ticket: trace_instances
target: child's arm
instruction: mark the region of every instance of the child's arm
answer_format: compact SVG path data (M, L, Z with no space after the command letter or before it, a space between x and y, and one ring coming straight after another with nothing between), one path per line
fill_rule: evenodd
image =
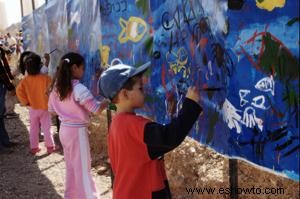
M50 60L50 54L48 53L44 53L44 57L45 61L44 65L47 67L49 66Z
M97 101L88 89L82 84L77 84L74 88L74 92L75 100L79 102L80 106L81 105L90 112L94 113L95 114L99 114L107 107L108 103L106 100L105 100L101 102Z
M100 102L98 111L95 112L96 115L101 115L102 111L108 107L109 103L109 101L105 99L104 100Z
M196 121L202 109L197 102L199 99L199 95L195 88L189 88L186 98L183 103L182 109L180 111L177 118L172 119L172 121L168 124L164 125L153 122L146 124L144 130L144 141L146 144L148 149L148 153L151 159L155 159L161 156L170 151L176 147L181 144L181 143L188 134L191 129L193 125Z
M21 81L17 87L16 89L16 93L18 100L22 103L20 104L26 106L29 105L29 103L26 92L25 93L24 81Z
M53 102L53 93L51 93L49 94L48 107L48 111L51 115L52 116L56 116L57 115L54 109L52 104Z

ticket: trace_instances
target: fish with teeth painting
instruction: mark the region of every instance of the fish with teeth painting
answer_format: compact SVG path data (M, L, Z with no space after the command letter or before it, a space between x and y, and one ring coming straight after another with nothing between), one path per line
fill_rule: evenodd
M275 89L275 83L273 77L274 76L269 76L271 77L266 77L260 80L256 83L255 88L263 92L271 92L274 97L275 91L274 93Z

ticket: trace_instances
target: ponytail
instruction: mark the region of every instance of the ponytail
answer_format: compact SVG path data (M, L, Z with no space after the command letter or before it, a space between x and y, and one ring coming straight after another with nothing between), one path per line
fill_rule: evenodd
M76 65L79 66L84 63L84 59L80 54L71 52L66 54L61 58L54 80L55 81L53 84L59 94L60 98L62 101L67 98L71 95L73 89L72 82L72 65Z

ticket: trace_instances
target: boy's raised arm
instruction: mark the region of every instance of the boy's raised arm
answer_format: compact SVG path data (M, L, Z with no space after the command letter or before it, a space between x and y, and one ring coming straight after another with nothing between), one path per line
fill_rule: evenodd
M155 159L161 156L170 151L179 145L184 139L187 136L193 125L196 121L202 109L195 101L197 98L192 91L192 94L188 92L184 101L182 108L179 113L177 118L172 119L171 123L164 125L153 122L145 124L144 135L144 141L146 144L148 149L148 153L151 159Z

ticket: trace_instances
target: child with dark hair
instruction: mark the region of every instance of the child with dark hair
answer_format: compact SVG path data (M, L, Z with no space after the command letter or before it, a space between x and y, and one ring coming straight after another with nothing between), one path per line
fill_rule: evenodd
M107 101L100 102L96 100L87 87L80 83L80 79L83 77L84 71L84 58L79 54L71 52L66 54L61 58L59 68L56 75L50 95L48 106L49 111L57 114L61 122L59 134L60 140L62 144L64 152L64 157L66 164L66 177L64 198L84 198L89 199L98 198L95 185L90 172L91 168L90 146L89 145L87 125L89 121L89 115L91 111L96 114L100 114L107 106Z
M19 60L18 69L21 74L25 76L27 76L28 73L26 67L25 63L24 63L26 58L32 55L37 55L33 52L31 51L24 51L20 56ZM47 53L45 53L44 56L44 64L43 62L40 71L40 73L48 75L48 67L50 60L50 55ZM43 139L44 133L41 131L40 130L39 136L39 140L42 141Z
M145 98L143 90L143 86L142 75L150 65L150 62L138 68L123 64L113 65L103 72L99 81L99 91L104 97L108 98L116 105L117 111L113 118L109 129L108 138L108 151L114 176L113 191L113 198L118 199L171 199L170 191L164 168L163 155L177 147L185 138L196 121L202 109L198 103L200 95L195 87L188 88L185 99L178 117L174 117L170 123L165 125L160 124L143 117L135 114L135 110L143 107Z
M24 62L26 58L27 57L31 55L37 55L34 52L30 51L25 51L20 55L18 68L21 73L21 74L26 75L26 67ZM44 74L48 74L48 68L50 60L50 55L47 53L44 54L43 62L41 63L40 72L40 73Z
M30 142L31 153L35 154L41 150L39 146L39 137L40 125L44 134L45 144L47 148L47 153L51 153L57 149L54 144L52 134L50 130L51 126L51 115L48 111L48 101L47 90L51 82L51 78L49 76L40 73L40 69L42 64L40 56L36 54L31 52L22 58L22 63L23 61L25 71L29 74L22 80L17 87L16 92L18 98L22 105L29 106L30 124L30 130L29 134Z
M29 51L24 51L20 56L19 61L18 68L21 74L25 75L26 71L25 63L24 62L26 57L30 55L31 54L33 54L33 52Z

